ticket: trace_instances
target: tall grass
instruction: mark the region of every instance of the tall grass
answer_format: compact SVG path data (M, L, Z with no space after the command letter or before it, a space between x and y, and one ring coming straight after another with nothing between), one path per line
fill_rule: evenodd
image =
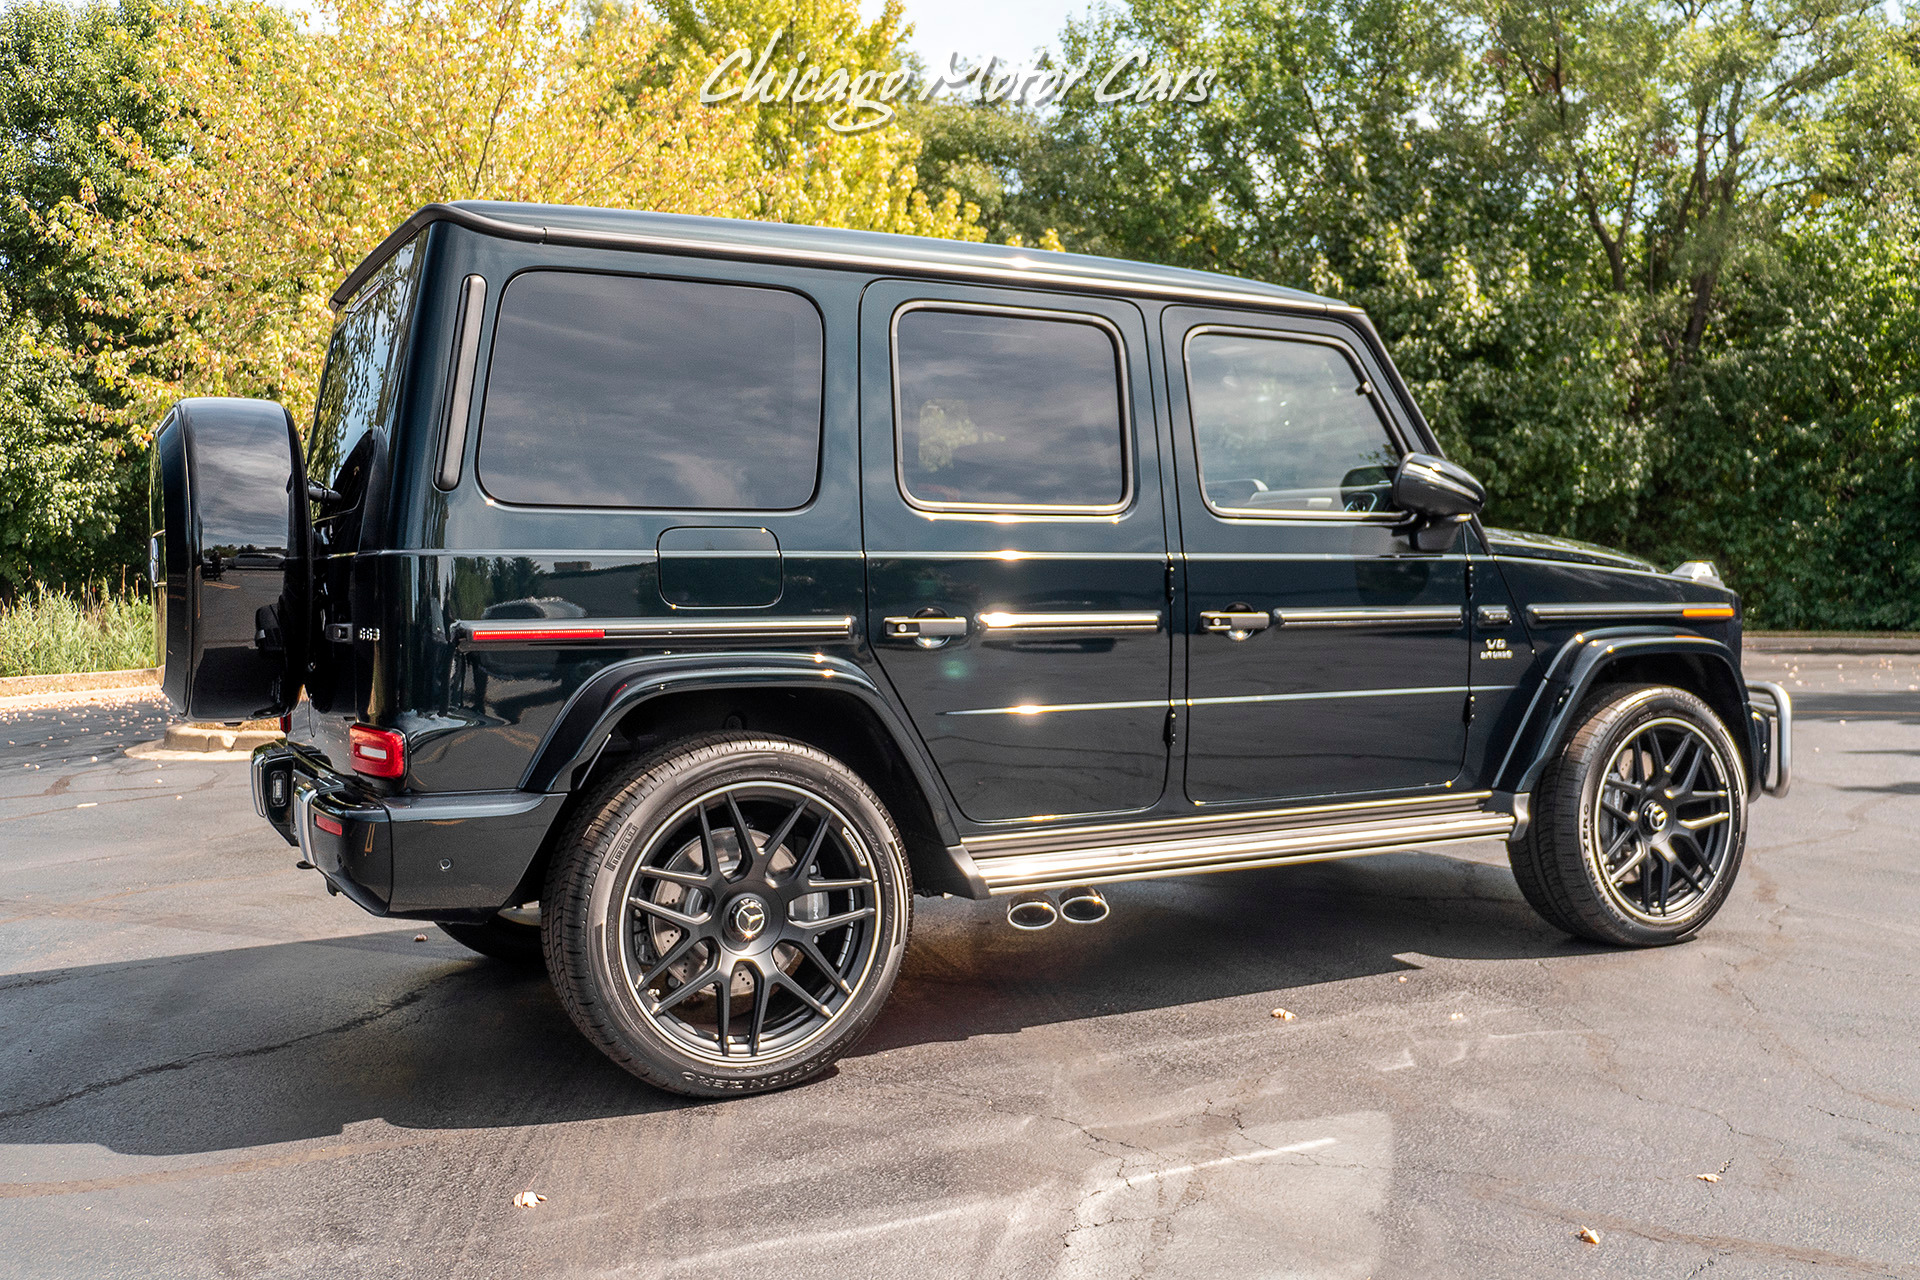
M140 594L123 594L100 590L83 592L79 597L36 590L7 604L0 604L0 677L140 668L152 665L152 601Z

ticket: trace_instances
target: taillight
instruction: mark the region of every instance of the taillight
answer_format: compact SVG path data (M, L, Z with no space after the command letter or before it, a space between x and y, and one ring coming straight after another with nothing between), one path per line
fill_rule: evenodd
M278 725L279 733L284 737L290 735L292 719L290 712L279 717Z
M405 738L398 732L356 725L351 727L349 749L351 764L355 771L374 777L399 778L405 773Z

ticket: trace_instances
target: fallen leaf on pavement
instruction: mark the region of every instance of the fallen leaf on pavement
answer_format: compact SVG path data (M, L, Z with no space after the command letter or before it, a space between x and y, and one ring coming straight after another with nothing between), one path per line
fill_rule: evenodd
M1454 1012L1449 1015L1449 1019L1455 1021L1464 1019L1464 1014L1460 1012Z
M513 1202L516 1208L532 1208L546 1201L546 1196L527 1190L516 1195Z
M1587 1227L1582 1227L1575 1234L1577 1238L1590 1245L1598 1245L1601 1238L1599 1232Z
M427 935L422 933L415 935L413 941L418 942L427 942Z
M1696 1175L1697 1179L1709 1183L1717 1183L1720 1179L1720 1175L1716 1173L1703 1173Z
M1277 1008L1271 1011L1271 1017L1285 1021L1290 1021L1295 1019L1296 1015L1292 1012L1283 1008Z

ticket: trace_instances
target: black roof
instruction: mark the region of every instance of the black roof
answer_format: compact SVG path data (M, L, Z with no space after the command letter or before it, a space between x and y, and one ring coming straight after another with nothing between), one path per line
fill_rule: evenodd
M333 305L342 306L383 261L423 227L444 220L487 234L540 243L570 244L836 265L903 273L971 276L1011 284L1058 285L1311 310L1346 308L1343 303L1295 289L1214 273L1092 256L934 238L768 222L626 210L520 203L466 201L424 206L367 256L333 295Z

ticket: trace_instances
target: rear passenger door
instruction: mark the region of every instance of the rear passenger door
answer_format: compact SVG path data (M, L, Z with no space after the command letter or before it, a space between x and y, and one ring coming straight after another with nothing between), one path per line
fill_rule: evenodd
M1167 539L1143 320L1123 301L884 280L869 287L862 304L861 375L863 507L869 588L868 628L884 670L926 743L965 818L978 822L1140 810L1161 798L1167 773L1171 645L1167 613Z
M1185 787L1189 799L1201 804L1344 797L1449 786L1464 757L1469 662L1464 554L1419 552L1389 507L1392 472L1414 439L1411 426L1380 388L1382 371L1344 326L1328 321L1171 307L1162 318L1172 398L1186 580L1189 712Z

